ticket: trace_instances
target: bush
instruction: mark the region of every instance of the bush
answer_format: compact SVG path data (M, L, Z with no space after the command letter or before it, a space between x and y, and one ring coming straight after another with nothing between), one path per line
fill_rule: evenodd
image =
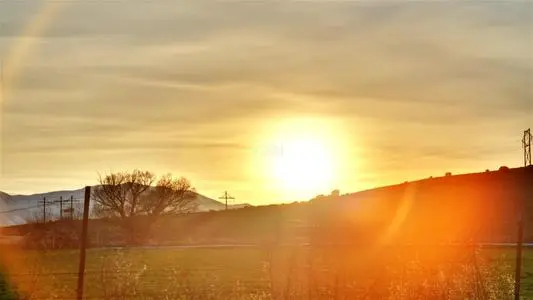
M74 248L79 246L79 234L80 230L75 223L67 221L60 221L46 224L31 224L29 231L24 237L23 242L23 246L30 249L47 250L69 248Z
M4 276L0 270L0 300L14 300L18 299L16 292L13 289Z

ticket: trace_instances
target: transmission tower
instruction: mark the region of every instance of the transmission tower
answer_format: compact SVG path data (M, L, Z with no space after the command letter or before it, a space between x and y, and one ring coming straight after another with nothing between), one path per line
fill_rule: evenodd
M525 200L520 204L518 226L517 246L516 253L515 280L515 284L514 299L519 300L520 298L521 283L522 269L522 253L523 241L524 221ZM524 167L532 166L531 145L532 137L530 128L524 131L522 142L524 153Z
M522 139L524 154L524 166L527 167L532 165L532 156L531 147L532 139L531 129L528 129L524 131L523 140Z

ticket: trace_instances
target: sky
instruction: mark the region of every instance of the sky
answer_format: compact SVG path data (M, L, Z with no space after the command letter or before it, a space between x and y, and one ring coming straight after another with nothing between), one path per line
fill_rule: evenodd
M451 173L479 172L504 166L516 167L523 164L521 142L523 130L533 126L533 1L221 1L110 0L72 1L0 0L0 56L4 65L0 114L1 142L0 190L10 193L36 193L95 184L99 174L138 168L188 177L199 193L217 199L226 189L241 202L261 204L303 200L338 188L344 194L378 186Z

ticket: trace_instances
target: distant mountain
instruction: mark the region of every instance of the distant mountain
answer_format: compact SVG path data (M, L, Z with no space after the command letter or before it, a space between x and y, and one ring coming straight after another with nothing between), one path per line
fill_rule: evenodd
M11 196L7 194L0 191L0 201L3 200L3 201L7 201L10 197Z
M56 219L60 216L60 207L59 200L64 199L63 208L70 208L70 199L72 198L72 205L77 214L81 213L84 196L84 189L77 190L68 190L28 195L10 195L0 191L0 226L5 226L23 224L30 220L38 218L42 218L43 212L43 200L46 199L47 205L46 210L47 218ZM196 193L196 202L198 206L198 211L204 211L221 210L225 209L225 204L200 194ZM228 207L233 209L242 207L242 205L231 205Z
M221 210L225 209L225 205L222 203L218 201L204 196L200 194L196 193L197 196L195 200L198 206L198 210L200 211Z

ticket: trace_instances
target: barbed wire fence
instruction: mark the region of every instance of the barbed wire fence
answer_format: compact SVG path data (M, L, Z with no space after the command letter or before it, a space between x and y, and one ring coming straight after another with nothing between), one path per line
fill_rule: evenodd
M127 290L120 292L120 299L165 299L168 295L173 282L186 282L192 286L188 287L190 293L194 293L197 299L203 299L202 295L213 295L213 288L219 289L218 294L233 295L237 283L248 288L246 292L250 294L261 295L272 295L271 287L264 278L242 276L236 281L228 281L220 282L220 278L208 278L202 281L190 282L189 280L200 276L228 271L219 266L213 265L198 266L181 275L177 275L172 268L160 268L143 271L142 265L129 266L133 269L94 269L95 265L90 268L85 273L89 289L83 299L119 299L117 298L106 298L102 291L110 285L115 285L122 281L135 281L134 293L129 294ZM77 299L73 294L75 290L75 284L78 273L71 271L48 271L44 270L40 272L18 273L10 273L9 277L15 282L31 281L35 279L52 287L64 286L60 296L52 297L46 294L46 290L36 291L29 299ZM373 278L373 283L358 290L356 294L363 298L365 292L370 295L368 299L373 299L372 294L378 289L383 289L384 278L378 276ZM299 272L309 272L309 266L306 266L299 271L291 270L289 265L286 276L292 276L295 281L301 280ZM464 261L459 260L453 263L473 265L476 258L465 255ZM242 274L248 274L252 271L247 267L256 267L254 264L246 267L231 269ZM524 258L525 265L532 263L533 259L528 257ZM472 273L466 274L472 277L479 272L472 266ZM329 286L333 289L341 289L346 287L337 287ZM528 292L528 287L524 286L524 292ZM181 287L177 292L184 292ZM524 278L532 275L526 273ZM239 259L235 256L235 264ZM322 284L315 280L314 284ZM285 289L281 286L276 289ZM229 299L222 296L220 299ZM405 272L405 270L399 268L400 271ZM332 269L332 264L327 266ZM259 247L257 251L263 251ZM51 293L57 292L52 289Z

